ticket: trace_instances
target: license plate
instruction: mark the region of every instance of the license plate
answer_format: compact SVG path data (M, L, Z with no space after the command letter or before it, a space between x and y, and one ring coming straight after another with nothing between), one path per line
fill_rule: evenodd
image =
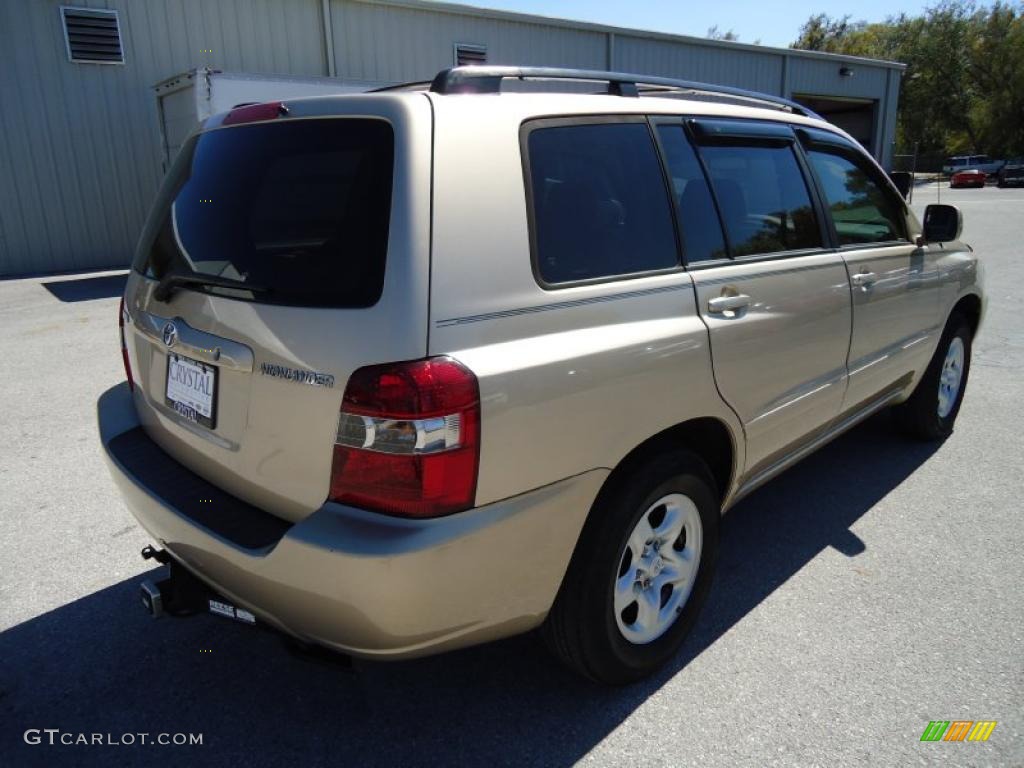
M216 367L172 353L168 355L166 392L165 401L168 406L187 419L211 429L215 429L217 371Z

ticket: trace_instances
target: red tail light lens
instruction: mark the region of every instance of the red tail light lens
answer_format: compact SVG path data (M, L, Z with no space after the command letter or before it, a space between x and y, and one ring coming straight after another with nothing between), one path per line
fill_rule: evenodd
M480 411L478 382L474 374L452 358L440 357L423 360L361 368L351 375L345 392L334 450L330 496L331 500L393 515L418 518L442 516L473 507L479 463Z
M252 104L237 107L231 110L222 121L223 126L271 120L288 114L288 109L281 101Z
M126 344L125 331L125 325L128 318L127 311L125 308L124 298L122 297L120 303L118 317L119 331L122 356L127 380L130 390L134 392L134 384L128 352Z

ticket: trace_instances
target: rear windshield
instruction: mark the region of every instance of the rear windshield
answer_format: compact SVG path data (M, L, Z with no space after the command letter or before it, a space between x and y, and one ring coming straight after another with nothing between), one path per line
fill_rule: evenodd
M375 304L382 293L389 228L393 165L393 131L387 122L369 119L311 119L258 124L214 130L192 138L183 147L170 172L155 213L144 234L134 267L158 281L169 272L216 276L259 286L265 293L221 287L190 285L188 289L266 303L339 307L366 307Z

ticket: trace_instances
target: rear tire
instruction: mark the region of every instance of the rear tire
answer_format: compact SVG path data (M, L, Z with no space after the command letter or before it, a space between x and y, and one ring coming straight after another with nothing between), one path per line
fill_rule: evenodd
M691 452L675 451L655 457L620 476L598 498L585 525L563 583L541 632L555 656L580 674L602 684L622 685L652 674L676 653L695 621L710 588L717 552L720 508L713 478L705 463Z
M906 402L896 407L895 411L898 422L905 433L912 437L928 441L943 440L951 435L961 406L970 371L972 333L971 326L964 316L957 314L949 319L933 357L912 395Z

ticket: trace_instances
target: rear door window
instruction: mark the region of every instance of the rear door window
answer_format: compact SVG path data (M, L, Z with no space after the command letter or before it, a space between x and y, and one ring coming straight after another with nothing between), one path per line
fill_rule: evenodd
M182 149L170 173L171 179L137 257L135 269L158 280L170 273L222 277L267 289L265 293L210 286L189 286L192 290L269 303L339 307L366 307L377 303L383 287L390 218L394 144L392 127L386 121L366 119L316 119L254 124L218 129L194 136Z
M699 150L706 164L734 257L815 248L822 246L822 237L807 185L791 145L702 145Z
M672 190L676 200L680 232L683 243L683 255L687 264L724 258L728 255L718 217L707 181L693 147L686 135L682 125L663 125L658 128Z
M814 148L807 152L809 160L817 175L830 211L840 246L906 240L903 206L895 199L895 195L877 180L866 162L845 152Z
M646 122L598 122L580 124L527 126L526 145L533 220L534 259L538 276L545 284L563 284L674 268L679 265L672 215L661 164Z

